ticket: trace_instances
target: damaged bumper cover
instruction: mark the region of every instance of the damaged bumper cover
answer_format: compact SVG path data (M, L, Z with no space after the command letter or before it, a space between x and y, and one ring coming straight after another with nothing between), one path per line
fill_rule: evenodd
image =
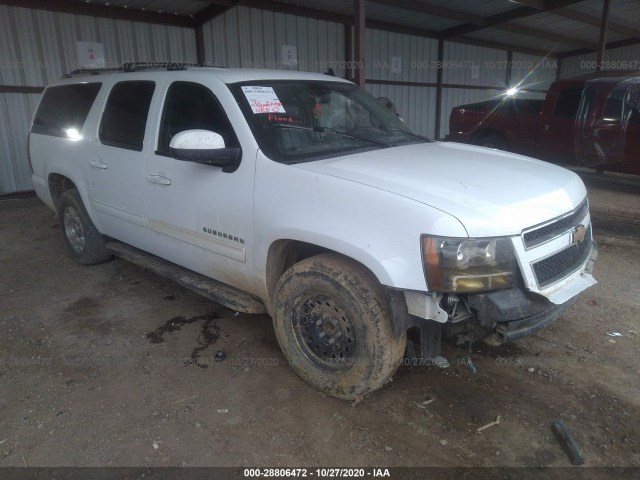
M477 312L477 319L483 327L493 330L491 343L505 343L525 337L541 329L561 316L575 302L577 297L573 298L561 305L556 305L540 295L525 292L519 289L512 289L485 294L470 296L468 300L469 306Z
M488 342L498 344L520 339L536 332L557 319L575 303L580 292L596 283L591 274L597 255L597 247L594 241L592 251L586 264L580 273L570 284L565 286L560 294L556 293L548 297L516 288L491 292L484 294L469 295L467 301L470 308L474 310L477 319L482 327L493 330ZM559 296L564 297L562 303L557 302Z

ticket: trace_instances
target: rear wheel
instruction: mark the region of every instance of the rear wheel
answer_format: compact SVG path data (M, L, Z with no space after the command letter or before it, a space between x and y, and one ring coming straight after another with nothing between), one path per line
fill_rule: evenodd
M86 211L78 191L73 188L62 193L59 200L57 211L62 233L70 255L75 261L83 265L91 265L101 263L110 259L112 255L106 248L104 238L95 227Z
M343 399L358 399L389 382L402 360L407 336L396 337L391 319L390 309L385 291L369 271L355 262L334 254L322 254L303 260L293 266L283 274L276 287L274 325L279 343L291 366L304 380L325 393Z

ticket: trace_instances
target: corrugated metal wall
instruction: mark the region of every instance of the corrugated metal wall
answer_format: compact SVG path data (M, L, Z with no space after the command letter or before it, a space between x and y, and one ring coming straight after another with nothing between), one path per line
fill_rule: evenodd
M365 61L366 59L365 71L366 79L430 83L435 83L437 79L437 70L431 65L431 61L437 59L438 41L434 39L371 29L366 29ZM392 57L400 57L401 65L400 72L395 74L392 70Z
M595 71L596 53L592 53L573 57L563 58L560 65L561 76L562 78L574 76L592 72Z
M616 48L605 51L604 60L604 70L639 70L637 63L629 64L629 62L640 62L640 44ZM566 77L594 72L596 69L596 62L597 58L595 53L591 53L562 59L561 66L561 77Z
M443 84L450 84L489 87L495 87L495 90L466 88L443 88L440 122L440 133L442 138L449 133L449 116L452 109L458 105L486 100L495 97L505 90L506 84L506 73L507 51L451 42L445 42L444 49L443 72Z
M0 85L41 87L77 67L76 41L93 41L103 43L108 66L133 61L157 61L196 62L195 34L192 29L42 11L0 5ZM0 194L31 189L30 174L27 162L26 137L33 110L37 104L39 94L1 93L0 98L0 117L2 124L0 135Z
M451 42L445 42L444 48L443 79L444 84L454 84L505 88L507 51Z
M437 59L438 42L434 39L377 30L367 29L366 38L365 76L367 80L377 80L401 82L433 83L437 82L437 70L431 62ZM432 87L400 85L382 85L367 83L366 90L376 97L387 97L394 103L399 114L411 129L420 134L432 137L435 135L435 121L433 113L436 105L436 89ZM394 56L401 58L399 72L394 72L392 65Z
M195 34L189 29L49 12L24 8L0 6L0 85L42 86L76 67L76 42L80 40L103 42L108 65L131 61L196 61ZM345 74L345 25L246 7L235 7L204 26L206 63L231 67L276 68L324 72L331 66L339 77ZM367 29L366 35L366 78L371 81L394 82L398 84L366 84L373 96L390 98L407 124L417 132L429 136L435 136L436 87L429 85L437 82L437 39ZM451 42L444 43L442 111L439 119L441 136L448 134L448 119L451 109L457 105L485 100L502 94L507 86L507 51ZM38 94L0 94L0 114L4 122L0 137L0 194L30 188L25 145L26 131ZM555 80L556 72L552 61L529 55L514 53L510 84L544 91ZM563 59L561 66L561 76L585 73L595 58L593 54ZM640 58L640 44L608 51L606 59L611 61ZM298 65L293 66L282 65L281 45L294 45L297 50ZM392 70L394 56L402 59L399 71ZM544 93L538 92L527 96L542 97Z
M27 132L30 126L32 114L37 105L40 95L34 94L16 94L0 93L0 119L2 119L2 125L0 129L0 194L32 189L30 178L31 172L28 166L27 153Z
M21 8L0 6L0 56L2 63L0 70L0 85L42 86L61 77L65 73L77 68L76 41L102 42L104 46L107 66L116 66L124 62L155 61L196 62L195 34L192 29L59 13Z
M510 86L518 86L521 88L526 88L546 91L555 80L558 64L555 59L514 52L512 62L512 69ZM527 96L533 98L543 98L545 93L535 93Z
M317 72L325 72L331 67L339 77L344 75L345 43L344 26L341 24L246 7L236 7L204 25L205 60L207 64L225 67L290 69ZM281 55L282 45L296 46L298 64L294 66L283 65Z

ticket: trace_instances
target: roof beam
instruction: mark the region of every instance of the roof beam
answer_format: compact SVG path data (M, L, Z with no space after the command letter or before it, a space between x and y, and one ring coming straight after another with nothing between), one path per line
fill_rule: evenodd
M287 14L295 15L339 23L350 26L353 26L353 17L349 15L345 15L279 2L268 0L242 0L239 5L252 8L257 8ZM366 28L392 32L429 38L439 38L439 32L419 28L400 25L386 22L371 20L366 20ZM463 37L459 37L452 41L486 47L513 51L533 55L545 55L553 58L555 55L535 49L508 45L496 42L487 41ZM212 0L215 2L226 2L229 0Z
M220 6L232 7L236 5L240 0L195 0L196 2L201 3L214 4Z
M547 10L544 0L511 0L516 3L530 7L542 11L546 10L555 15L574 20L600 28L601 24L601 17L566 7L553 7ZM608 24L608 29L627 36L640 38L640 30L622 24L609 19Z
M587 48L597 50L598 48L598 44L555 33L540 30L516 24L500 24L492 28L494 28L510 32L524 35L545 40L550 40L559 43L580 48Z
M531 16L552 9L567 6L583 0L543 0L544 8L540 9L541 3L537 0L519 0L515 3L521 3L525 5L497 14L486 17L486 24L480 25L468 22L462 25L443 30L440 34L445 39L458 36L463 35L489 27L496 27L511 21Z
M610 50L616 48L640 44L640 38L630 38L621 40L610 42L606 44L606 50ZM594 50L588 49L576 49L569 51L563 52L557 55L559 59L582 55L587 54L594 53Z
M597 27L600 27L601 21L600 17L569 8L559 8L550 11L550 13ZM608 24L608 29L615 32L620 33L629 37L640 38L640 30L616 22L609 19Z
M194 28L195 26L194 20L190 17L182 15L176 15L168 13L161 13L121 7L103 5L99 4L65 0L0 0L0 4L4 5L65 13L139 22L183 27Z
M199 27L221 15L239 3L239 1L225 0L217 0L215 1L209 1L207 6L206 6L193 15L194 23Z
M597 53L596 68L597 72L602 70L602 65L606 49L606 40L608 24L609 8L610 4L609 0L603 0L603 8L601 18L600 34L599 39L599 43Z
M468 37L457 37L454 39L449 39L448 41L459 43L503 50L511 50L515 52L538 56L546 56L552 58L556 58L555 54L532 48L522 47ZM367 28L429 38L438 38L438 32L413 27L409 27L383 22L368 20L365 23Z
M354 70L355 82L358 86L365 88L365 69L364 67L366 55L366 29L365 0L353 0L354 6L354 49L356 65Z
M351 25L353 24L353 16L340 14L321 10L304 7L287 3L277 2L269 0L244 0L238 4L241 6L260 9L287 14L322 20Z
M504 50L511 50L515 52L538 56L546 56L552 58L557 56L551 52L547 52L533 48L522 47L468 37L457 37L453 39L448 39L448 41L465 44L497 49ZM409 27L378 21L366 20L366 28L403 34L436 39L438 36L438 32L413 27Z
M486 17L486 22L484 26L471 23L467 23L444 30L439 34L446 39L457 36L464 35L477 31L487 27L493 27L507 22L513 20L526 17L540 12L539 11L530 7L525 7L516 8L503 13Z
M544 51L531 48L522 47L484 40L481 40L469 37L456 37L456 38L446 40L452 42L484 47L515 52L536 56L552 58L556 58L558 55L551 51Z
M546 5L544 0L509 0L513 3L515 3L532 8L540 11L545 10Z
M44 87L32 86L20 86L4 85L0 85L0 93L14 93L33 94L37 94L41 93L44 89Z
M353 26L354 22L353 16L340 14L289 4L267 0L242 0L239 5L245 7L262 9L275 12L340 23L346 25ZM418 36L433 38L437 38L438 32L425 29L400 25L386 22L371 20L366 20L366 28L381 30Z
M455 20L482 26L486 26L486 20L484 17L467 13L462 11L434 5L432 5L414 0L368 0L374 3L390 6L424 14Z
M414 27L406 26L374 20L366 20L366 28L378 30L404 34L436 39L437 37L437 32L430 30Z

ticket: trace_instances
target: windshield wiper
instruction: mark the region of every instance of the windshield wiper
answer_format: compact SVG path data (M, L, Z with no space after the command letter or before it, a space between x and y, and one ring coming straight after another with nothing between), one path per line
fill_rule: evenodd
M384 128L383 130L391 131L400 133L405 134L409 136L423 140L427 142L433 142L433 140L423 136L409 131L403 130L396 128Z
M341 132L328 127L315 126L313 127L307 127L295 125L285 124L276 124L275 127L278 128L293 129L297 130L310 131L318 133L332 133L332 134L345 137L364 141L387 148L391 147L392 145L379 141L370 139L365 137L354 135Z

